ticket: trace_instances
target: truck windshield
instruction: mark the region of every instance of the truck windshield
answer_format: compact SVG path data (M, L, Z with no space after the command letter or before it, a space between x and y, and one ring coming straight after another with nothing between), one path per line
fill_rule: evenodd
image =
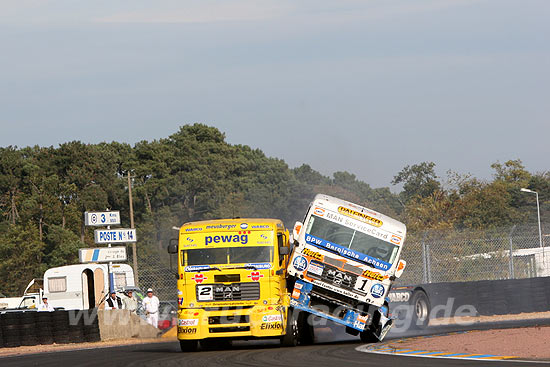
M185 255L183 258L187 260L185 265L217 265L232 264L255 263L272 263L273 249L271 246L248 246L246 247L234 247L191 249L184 251Z
M316 216L312 215L306 229L306 233L325 240L361 253L388 263L392 264L398 252L398 246L353 229Z

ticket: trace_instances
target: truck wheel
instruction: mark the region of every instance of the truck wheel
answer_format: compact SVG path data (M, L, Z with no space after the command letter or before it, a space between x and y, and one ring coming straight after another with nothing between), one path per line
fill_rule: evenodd
M309 345L314 344L314 334L313 319L314 315L305 312L301 312L298 317L299 337L299 345Z
M298 345L300 336L300 329L298 319L299 321L298 313L295 309L289 308L287 316L286 328L285 329L286 334L281 338L281 346L288 347L294 347Z
M196 340L180 340L180 347L182 352L195 352L197 349L198 345L198 341Z
M362 342L367 343L376 343L380 341L378 339L374 334L373 332L370 328L362 332L360 332L360 338Z
M430 305L429 300L425 292L420 290L414 292L412 297L413 315L413 326L417 326L422 329L427 328L429 321Z

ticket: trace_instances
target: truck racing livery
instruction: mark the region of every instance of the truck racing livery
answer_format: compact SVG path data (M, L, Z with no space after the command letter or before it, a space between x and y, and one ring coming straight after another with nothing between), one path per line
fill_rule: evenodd
M387 296L393 281L403 273L406 263L399 259L406 234L406 228L404 224L382 214L355 204L326 195L318 194L311 204L303 223L296 222L293 233L295 245L288 268L289 279L294 285L291 295L290 305L296 308L346 326L346 331L353 335L360 334L362 340L366 342L381 341L393 325L390 316Z
M211 343L229 342L234 339L279 338L282 345L291 346L306 342L309 330L305 322L306 313L294 312L289 307L290 302L286 282L286 270L289 254L289 234L280 220L272 219L227 219L186 223L180 228L178 244L170 244L168 252L178 254L178 321L177 334L183 352L197 350L199 340L203 348Z

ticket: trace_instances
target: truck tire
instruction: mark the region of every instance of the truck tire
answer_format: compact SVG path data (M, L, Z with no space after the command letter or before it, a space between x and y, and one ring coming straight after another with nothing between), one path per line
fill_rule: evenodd
M360 332L360 338L362 342L367 343L375 343L379 342L378 338L375 336L373 331L370 328L362 332Z
M198 345L198 341L196 340L180 340L180 348L182 352L193 352L197 351Z
M294 347L299 344L300 336L300 328L299 319L300 319L298 310L292 308L288 308L287 320L285 330L285 335L281 339L281 346L286 347Z
M413 294L411 304L413 307L412 322L412 326L422 329L426 328L429 324L430 304L429 300L425 292L421 290L416 290Z
M314 344L314 332L313 321L314 315L304 312L300 312L298 319L298 325L300 329L298 335L299 333L299 345L310 345Z

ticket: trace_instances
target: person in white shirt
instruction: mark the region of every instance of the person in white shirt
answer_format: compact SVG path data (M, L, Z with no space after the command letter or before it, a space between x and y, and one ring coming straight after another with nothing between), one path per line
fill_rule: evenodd
M137 301L133 296L133 292L129 289L126 293L124 298L122 299L124 308L135 314L137 309Z
M158 298L153 295L153 291L150 287L147 291L147 296L143 299L142 303L145 309L147 317L147 322L153 326L158 328L159 306L160 303Z
M110 296L106 299L105 304L105 309L107 310L118 309L122 309L123 307L122 303L121 298L117 296L115 291L110 292Z
M39 312L51 312L55 311L53 307L48 302L47 296L42 298L42 302L39 306L37 310Z

